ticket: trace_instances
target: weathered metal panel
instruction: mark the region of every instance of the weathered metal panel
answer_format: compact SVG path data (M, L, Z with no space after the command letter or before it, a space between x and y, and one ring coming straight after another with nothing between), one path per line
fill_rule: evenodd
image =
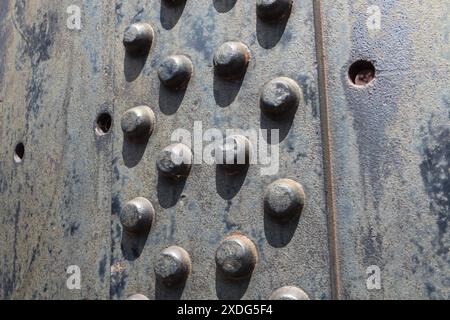
M138 292L152 299L266 299L281 286L298 286L313 299L345 298L426 299L450 299L449 221L450 55L450 4L441 1L295 1L289 18L270 25L257 18L255 1L218 0L182 1L138 1L0 0L0 235L0 299L123 299ZM174 182L159 176L156 163L161 151L172 143L171 134L181 128L194 134L201 121L202 134L208 129L280 129L280 170L274 175L262 175L263 165L251 165L247 172L229 176L215 165L195 164L186 181ZM303 184L307 203L299 220L278 225L265 214L264 193L269 184L284 177ZM222 240L237 232L248 237L256 246L258 260L251 278L229 281L216 267L215 254ZM279 76L290 77L300 85L302 101L294 116L279 120L270 119L259 109L262 86ZM218 47L228 41L240 41L250 48L251 59L244 79L226 81L214 72L213 57ZM169 289L155 278L160 251L175 245L184 248L190 256L192 271L183 287ZM191 59L194 71L186 90L171 91L161 84L157 70L166 57L182 53ZM129 108L148 105L155 114L155 129L147 141L125 140L121 125L123 115ZM122 40L127 25L138 22L150 23L155 35L149 55L139 59L126 53ZM151 201L153 208L143 199L137 201L154 220L148 234L132 235L121 226L134 220L120 221L120 214L128 202L140 196ZM375 79L368 85L354 86L349 79L349 67L357 60L371 61L376 69ZM82 290L68 290L66 269L73 264L81 267ZM69 6L78 5L83 18L80 31L66 27ZM96 120L101 113L112 114L112 130L106 134L96 131ZM381 270L381 289L369 290L367 269L375 266ZM19 141L26 147L23 161L15 161L14 150ZM184 251L174 251L185 258Z
M134 293L145 293L149 298L218 299L267 299L275 289L287 285L302 287L313 299L330 299L330 286L325 197L321 161L322 155L312 1L296 2L285 28L282 23L270 28L257 20L255 3L244 1L186 1L184 9L172 8L159 1L118 1L116 14L115 75L116 104L115 123L120 123L122 114L128 109L141 105L149 105L156 114L156 129L146 145L137 147L125 142L119 124L114 127L114 170L112 243L113 250L111 291L113 298L123 298ZM195 121L201 121L204 129L240 129L279 128L281 132L280 155L280 171L274 176L261 176L260 166L251 166L247 174L228 179L213 165L195 165L185 184L176 184L159 179L156 167L157 157L161 150L171 144L171 133L179 127L193 132ZM269 184L279 178L292 178L304 186L307 197L307 206L299 222L281 228L264 218L263 201L264 191ZM215 253L221 241L234 232L239 232L249 237L257 246L259 261L250 280L232 282L222 279L216 271ZM265 83L279 76L295 78L303 90L304 104L300 106L294 119L279 123L261 116L259 105L260 92ZM173 245L181 246L191 254L192 271L183 290L167 289L156 282L154 269L158 255L164 249ZM251 49L251 61L243 83L224 81L214 76L213 57L215 50L226 41L241 41ZM135 245L124 236L118 216L125 203L140 195L151 200L156 210L156 218L147 239ZM187 54L194 64L194 74L185 92L173 93L160 85L157 70L162 60L172 54ZM140 65L125 55L122 39L125 28L131 23L138 21L150 23L155 31L155 41L147 60Z
M408 1L360 1L323 1L324 52L326 59L328 97L331 129L337 225L338 253L341 270L342 298L363 298L408 299L419 298L450 299L449 219L450 99L449 93L450 73L450 7L447 1L412 2ZM351 63L361 59L372 61L377 69L375 80L367 86L357 88L349 80L347 72ZM382 290L368 291L366 286L367 268L374 264L381 269ZM381 20L380 30L376 24L378 8Z
M114 10L109 2L84 3L83 32L71 31L66 27L67 9L73 1L15 1L1 0L0 5L0 89L0 139L1 143L0 158L0 297L6 299L93 299L109 297L110 218L111 136L96 137L92 129L99 110L111 108L113 98L111 80L109 44L114 21L108 13ZM67 277L66 268L72 265L81 266L83 289L70 291L66 286ZM23 163L14 163L14 147L22 141L26 149Z

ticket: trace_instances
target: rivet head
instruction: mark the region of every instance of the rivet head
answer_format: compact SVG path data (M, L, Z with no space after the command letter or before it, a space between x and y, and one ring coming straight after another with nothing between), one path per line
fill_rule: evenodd
M214 56L214 63L215 69L217 74L223 78L228 79L234 79L242 77L246 71L248 65L250 60L250 52L247 46L240 42L227 42L219 47L216 52Z
M263 20L268 22L272 22L277 21L282 19L288 15L291 9L293 0L257 0L257 13L259 17Z
M121 124L122 129L126 137L133 140L140 139L144 139L149 137L153 133L155 126L156 121L154 112L150 108L146 106L140 106L131 109L124 113L122 117Z
M218 269L229 279L239 279L249 277L254 270L257 260L257 249L251 240L244 236L240 235L232 235L224 240L217 249L215 258Z
M180 247L172 246L162 251L156 263L155 268L155 272L157 279L163 283L166 287L172 287L180 284L184 282L188 277L191 271L191 260L189 255L187 251Z
M154 37L154 31L150 24L140 22L139 23L135 23L127 27L124 33L123 39L123 43L128 53L134 55L143 55L147 54L151 47Z
M309 296L301 289L296 287L291 286L288 286L281 288L273 292L269 299L272 300L310 300Z
M155 211L153 206L151 202L145 198L139 197L133 200L129 201L123 208L120 213L120 221L122 225L125 230L131 233L141 233L149 230L152 224L155 215Z
M243 168L249 165L252 147L250 142L245 136L239 135L229 136L226 140L225 138L224 144L219 147L216 151L215 158L216 156L216 164L223 166L229 174L234 174L239 172Z
M125 300L135 300L140 301L149 300L149 298L144 295L140 294L135 294L130 296Z
M160 154L157 160L157 167L160 173L165 176L171 178L178 179L176 180L185 178L189 175L192 165L193 160L193 156L192 152L186 145L179 143L173 144L164 149Z
M263 112L268 115L277 116L284 114L298 107L301 97L301 89L295 81L289 78L283 77L279 77L267 83L263 88L260 100L260 105Z
M300 216L304 207L306 197L302 185L290 179L282 179L272 183L267 189L265 194L264 201L265 211L273 218L281 222L287 222L296 217Z
M160 66L158 72L159 77L162 83L166 86L175 89L180 89L185 87L189 81L192 75L193 71L193 65L191 61L187 56L181 55L174 55L165 59Z

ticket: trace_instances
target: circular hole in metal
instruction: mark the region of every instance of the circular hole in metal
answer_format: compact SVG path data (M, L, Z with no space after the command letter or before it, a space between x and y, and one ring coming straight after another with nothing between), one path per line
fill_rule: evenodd
M14 157L14 161L17 163L21 163L23 160L25 153L25 147L23 143L18 143L15 148Z
M112 118L110 114L106 112L104 112L98 115L96 122L96 128L95 130L97 135L102 136L108 134L111 128L112 124Z
M365 60L358 60L351 65L349 69L349 78L353 84L359 86L363 86L367 85L372 82L375 78L376 70L374 65L372 62Z

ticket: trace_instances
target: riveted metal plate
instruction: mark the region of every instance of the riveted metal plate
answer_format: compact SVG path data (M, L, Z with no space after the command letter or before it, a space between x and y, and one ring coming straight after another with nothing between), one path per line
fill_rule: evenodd
M256 2L237 1L234 6L224 7L226 1L187 1L185 6L171 7L160 1L121 1L117 3L115 36L115 123L119 123L121 115L128 109L142 104L150 106L156 114L156 129L146 144L137 145L124 142L122 130L116 126L114 130L114 161L112 246L113 250L111 292L113 298L124 298L134 293L142 293L153 299L268 299L275 290L284 286L302 287L312 299L330 299L330 287L326 209L323 175L313 10L311 1L295 1L290 18L286 21L271 25L263 24L256 16ZM208 129L280 129L280 171L272 176L262 176L258 165L251 165L246 173L228 176L213 165L194 164L187 179L177 183L159 177L156 165L159 153L172 143L171 136L174 130L181 128L193 132L196 121L201 121L204 132ZM264 216L264 196L267 185L281 178L294 179L304 186L308 202L300 218L286 225L277 225ZM235 281L226 280L216 268L215 255L220 243L233 233L241 233L255 243L258 253L258 261L251 277ZM281 75L296 80L303 91L302 102L294 118L277 121L262 115L259 103L261 91L265 84ZM169 289L156 282L154 268L161 251L173 245L182 247L189 253L192 261L192 271L183 287ZM245 77L240 81L224 80L214 72L214 55L217 48L228 41L240 41L249 48L251 57ZM154 224L148 235L132 238L123 233L118 217L123 204L138 196L146 197L154 204L156 212ZM194 71L186 90L173 91L160 84L158 67L169 55L185 54L192 60ZM151 24L155 31L155 39L148 57L141 61L126 56L122 43L123 32L128 25L137 21Z
M0 13L0 299L313 299L345 298L356 299L450 299L449 221L450 55L450 4L438 0L422 1L294 1L290 14L261 9L257 17L257 1L189 0L170 5L167 1L141 1L1 0ZM280 129L279 168L273 175L262 174L263 165L221 167L207 163L177 164L161 152L178 141L170 138L178 128L193 135L212 129ZM67 285L67 267L78 266L81 272L81 287L72 291ZM79 8L82 16L80 31L67 28L68 8ZM152 27L129 29L124 43L124 31L133 23L147 23ZM23 143L24 153L14 154L17 144ZM269 190L273 183L293 180L299 184L283 183ZM234 42L217 54L217 49L227 42ZM123 121L124 112L139 106ZM122 211L127 204L137 199L132 208ZM273 146L268 138L258 142ZM204 150L193 150L194 158Z

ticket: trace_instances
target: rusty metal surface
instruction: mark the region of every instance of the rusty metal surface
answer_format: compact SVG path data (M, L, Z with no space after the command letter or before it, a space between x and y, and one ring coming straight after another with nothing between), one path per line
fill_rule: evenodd
M284 286L296 286L302 288L313 299L330 299L330 288L326 215L321 158L321 142L312 2L296 2L284 31L282 23L275 28L264 25L257 19L254 3L239 1L223 10L226 1L197 1L187 1L183 10L169 7L160 1L118 1L116 14L115 61L115 123L120 123L122 114L127 110L139 105L148 105L156 114L156 129L144 147L124 141L121 127L114 127L114 161L112 248L113 248L111 292L113 298L124 298L135 293L143 293L150 298L217 299L268 299L273 291ZM280 172L274 176L261 177L259 166L250 166L248 173L229 178L213 165L194 165L185 183L174 183L159 177L156 165L159 153L171 143L171 133L179 128L193 131L195 121L201 121L204 129L239 129L280 128L283 140L280 145ZM307 204L299 221L281 228L264 217L264 193L267 185L280 178L291 178L302 184L305 189ZM240 232L256 244L259 258L251 279L231 282L216 272L215 254L221 242L235 232ZM303 100L294 119L280 122L272 121L261 115L259 104L260 92L266 83L279 76L290 77L298 82L303 91ZM192 271L183 289L167 289L155 280L154 266L161 251L173 245L183 247L190 255L192 262ZM251 58L247 72L243 81L228 82L214 76L213 60L216 49L227 41L240 41L250 49ZM155 221L146 240L130 239L123 234L118 215L125 203L139 196L147 197L156 209ZM162 86L158 77L158 67L169 55L184 54L191 58L194 68L193 76L185 91L175 93ZM123 32L129 24L139 21L150 23L155 31L155 40L144 66L126 56L122 43Z
M429 299L450 299L449 217L450 101L449 91L450 77L450 7L447 1L412 2L408 1L362 1L323 1L324 44L326 59L328 96L331 130L337 223L338 254L340 267L342 298ZM350 83L346 72L357 59L373 61L377 71L375 80L365 87L356 87ZM366 269L374 264L381 269L382 290L368 291L366 287ZM368 7L378 5L381 13L381 30L368 29Z
M111 136L96 137L93 130L96 116L101 109L110 107L113 98L110 73L110 51L104 49L110 46L108 37L114 22L106 13L114 9L110 3L84 4L85 23L83 34L66 29L66 9L72 1L17 1L1 0L0 5L0 97L2 101L0 105L0 258L0 297L6 299L87 299L107 298L109 294L111 167ZM69 291L66 286L66 268L72 265L80 266L83 277L82 291ZM16 164L13 160L14 147L19 141L25 144L25 155L22 163Z
M328 1L293 1L292 12L280 21L267 24L257 17L256 1L201 0L172 5L162 0L110 1L0 0L0 299L290 299L400 299L450 299L449 217L450 99L450 4L437 0L423 2L350 0ZM200 164L174 169L162 151L175 143L170 138L175 129L197 130L199 123L206 129L280 129L280 171L273 175L261 175L261 166L233 167L233 175L216 165ZM242 42L251 52L244 78L224 80L213 68L224 61L214 56L219 47L227 42ZM298 90L289 78L297 82L301 90L300 106L284 119L269 116L260 109L260 95L266 91L263 110L276 114L281 106L271 99L271 87L283 85L291 89L296 103ZM128 25L138 22L149 23L154 31L148 56L136 49L135 30L129 30L125 49L122 38ZM376 69L375 78L364 69L353 86L348 73L351 64L359 60L373 61ZM68 6L79 5L82 13L82 30L69 30L66 26ZM66 268L72 265L81 266L82 290L68 290ZM381 290L367 290L367 268L375 266L381 270ZM285 184L292 187L294 209L288 211L278 197ZM112 130L105 134L94 123L102 111L112 115ZM376 5L381 11L380 29L368 27ZM181 79L174 79L172 64L183 54ZM21 141L25 148L23 161L14 158L14 147ZM276 11L259 8L261 16L272 19ZM280 224L271 218L286 215L295 219ZM240 259L248 264L238 269L234 263Z

